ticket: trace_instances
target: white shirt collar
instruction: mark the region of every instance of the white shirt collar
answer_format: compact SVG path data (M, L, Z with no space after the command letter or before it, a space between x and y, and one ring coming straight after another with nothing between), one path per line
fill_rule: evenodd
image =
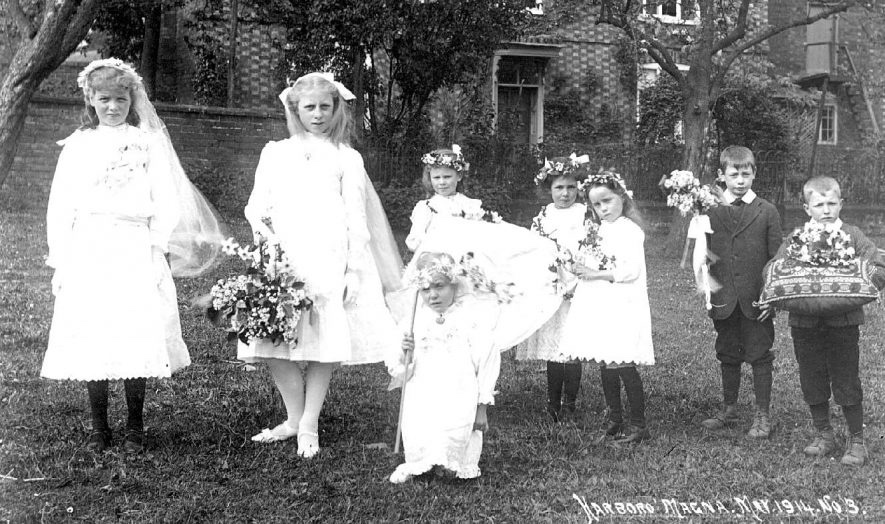
M842 222L841 218L837 218L832 224L837 229L841 229L843 225L843 220Z
M748 189L741 199L745 204L751 204L756 197L756 193L752 189ZM737 198L730 190L726 189L724 195L728 203L732 204Z

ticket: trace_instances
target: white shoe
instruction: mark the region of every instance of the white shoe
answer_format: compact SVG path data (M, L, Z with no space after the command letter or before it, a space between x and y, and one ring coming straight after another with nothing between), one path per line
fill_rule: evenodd
M390 475L389 480L392 483L397 484L401 484L406 482L411 479L413 475L410 474L405 471L398 468Z
M252 442L269 443L283 441L297 435L297 429L293 428L285 421L271 429L265 428L260 433L251 437Z
M318 441L318 433L305 431L298 434L298 449L297 451L298 455L304 458L312 458L321 450Z

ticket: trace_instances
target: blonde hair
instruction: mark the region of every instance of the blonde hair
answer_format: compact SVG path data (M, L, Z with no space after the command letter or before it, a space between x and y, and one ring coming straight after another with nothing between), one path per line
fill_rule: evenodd
M808 203L811 194L815 192L823 195L833 190L841 200L841 189L837 180L828 176L815 176L806 181L803 186L803 198L806 204Z
M751 167L754 173L756 172L755 158L753 153L749 148L742 146L727 146L720 154L720 170L725 171L729 165L737 169L744 167Z
M301 99L307 92L316 92L323 95L331 96L333 103L332 119L329 123L328 139L337 146L342 144L349 145L351 140L352 124L347 104L334 84L322 76L313 74L303 76L296 81L285 97L287 126L291 136L304 137L310 133L303 125L298 115L298 107Z
M140 79L131 73L114 67L104 66L91 71L85 78L85 85L83 90L85 106L81 121L83 128L96 128L99 124L99 120L95 110L91 103L91 99L97 90L126 89L132 101L125 121L132 126L138 126L140 122L139 116L134 109L137 104L137 97L141 96L137 88L140 84Z
M423 165L421 183L426 192L428 197L432 196L435 194L430 177L432 169L437 168L449 169L462 178L457 182L459 183L464 180L468 170L460 171L453 167L442 165L433 165L425 163ZM431 155L438 158L447 158L453 160L457 159L458 155L452 150L447 148L440 148L432 151L424 156Z

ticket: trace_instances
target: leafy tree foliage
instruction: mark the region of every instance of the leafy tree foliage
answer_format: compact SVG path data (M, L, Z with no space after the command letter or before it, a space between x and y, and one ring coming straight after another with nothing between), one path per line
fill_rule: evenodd
M682 117L685 142L684 153L684 167L709 181L712 172L705 167L714 108L727 85L728 72L738 59L759 44L790 28L803 26L853 7L882 10L881 0L843 0L827 3L814 15L799 17L777 26L765 25L762 10L768 5L750 0L696 0L693 11L687 17L693 19L691 24L673 23L655 15L658 6L663 6L666 2L654 0L640 2L632 0L587 0L599 6L597 22L620 28L625 36L633 41L677 83L682 96ZM668 250L674 254L679 251L687 223L674 212L674 224L678 227L671 227ZM679 70L678 62L688 65L689 69L685 71ZM691 7L692 3L683 1L680 6Z

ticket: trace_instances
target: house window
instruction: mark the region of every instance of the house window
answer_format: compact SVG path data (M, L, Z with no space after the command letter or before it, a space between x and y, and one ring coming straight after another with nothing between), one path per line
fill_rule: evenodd
M533 15L544 15L543 6L543 0L524 0L526 9Z
M663 72L659 64L655 62L650 63L641 64L637 83L636 108L636 121L638 122L640 118L640 95L642 91L656 84L660 78L662 74L669 74ZM683 123L680 119L674 126L673 133L673 137L678 143L682 143L684 139L683 134ZM684 64L677 64L678 70L685 72L689 70L689 66Z
M497 112L496 127L499 134L517 143L537 143L541 128L543 75L546 59L537 57L515 56L500 56L497 61L496 80L496 106Z
M831 74L838 70L836 60L838 55L835 51L838 43L838 16L832 16L814 22L806 26L806 40L805 44L806 60L806 66L805 71L806 75L812 75L824 73ZM810 5L808 9L809 16L814 16L821 12L824 6Z
M664 23L677 24L698 24L698 12L696 0L643 0L643 4L642 11L643 15L655 17Z
M827 104L822 108L818 142L820 144L826 144L833 145L837 144L837 109L835 105Z

